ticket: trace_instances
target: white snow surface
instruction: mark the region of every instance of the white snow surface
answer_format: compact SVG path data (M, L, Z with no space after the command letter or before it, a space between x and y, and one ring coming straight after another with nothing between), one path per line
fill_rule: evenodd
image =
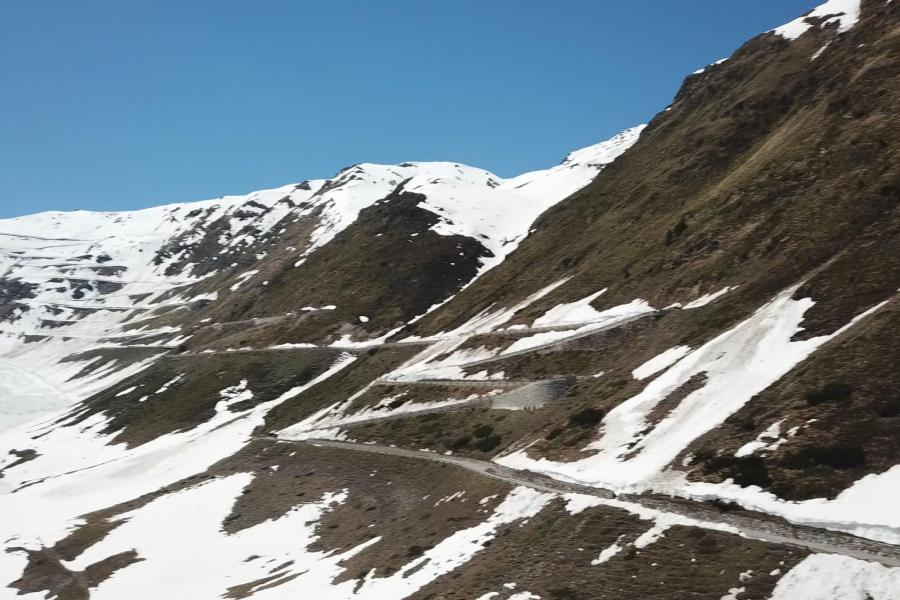
M498 264L526 236L533 220L542 212L591 181L603 167L617 158L637 140L644 126L629 129L607 141L573 152L559 166L506 180L481 169L450 162L423 162L383 165L364 163L345 169L331 179L309 181L243 195L122 212L47 212L0 221L0 277L33 286L32 297L23 297L9 319L0 322L0 383L5 393L0 403L0 429L69 405L150 366L152 358L133 365L70 362L60 369L55 368L66 356L105 347L136 346L178 346L188 338L175 326L152 331L135 325L162 310L182 310L196 300L216 300L219 294L242 293L258 270L251 265L229 280L228 288L200 296L184 291L207 277L195 274L197 265L190 263L171 271L209 231L215 230L221 254L264 257L255 247L264 236L279 236L290 224L305 219L313 219L313 230L306 247L295 248L298 265L354 222L362 210L389 196L399 186L425 196L421 206L441 217L433 229L439 234L472 236L492 252L480 272ZM71 378L90 365L92 381ZM348 335L341 345L372 344L384 339L353 342ZM41 336L44 341L25 344L25 336ZM178 251L160 254L175 242ZM31 386L19 385L26 381L38 382Z
M696 70L691 75L698 75L704 73L709 67L718 65L726 62L729 58L723 58L713 62L706 66Z
M684 526L695 527L730 533L737 533L736 529L730 526L719 523L695 519L649 508L640 504L614 499L608 499L576 493L569 493L562 496L566 503L565 508L569 515L575 515L593 507L602 506L627 511L642 520L651 522L651 526L629 543L624 540L625 535L620 536L615 542L603 550L597 558L591 561L591 565L595 566L600 565L612 559L627 547L632 546L638 549L642 549L654 543L665 536L665 532L673 526Z
M315 572L308 577L321 587L330 587L328 580L343 571L337 563L360 551L360 547L330 556L304 549L315 540L314 526L324 513L347 499L347 493L340 491L324 495L318 502L299 505L284 515L230 535L221 532L221 523L228 515L236 499L253 478L251 474L236 474L162 497L143 507L121 516L122 525L66 566L80 571L95 562L134 548L143 560L124 568L91 591L91 597L100 600L129 598L137 600L162 597L208 599L221 598L229 587L254 581L271 575L275 567L291 560L296 561L283 576L299 571ZM284 592L276 588L266 593L261 589L253 596L263 598L282 597ZM259 558L247 560L255 554Z
M122 517L124 523L69 565L79 569L110 556L134 548L143 560L122 569L92 591L92 598L149 600L162 596L208 600L220 599L231 586L253 582L277 572L279 585L270 588L259 584L252 597L265 599L300 597L333 600L388 598L399 600L412 594L428 583L468 562L495 536L498 527L535 516L555 496L520 487L513 489L485 520L469 528L458 530L389 576L382 577L371 571L360 581L352 580L337 584L332 581L345 571L339 563L382 541L378 537L339 553L311 551L317 523L326 512L352 499L352 491L334 490L313 503L298 505L284 515L231 535L221 532L221 524L244 487L253 480L251 474L237 474L164 496Z
M541 329L551 327L565 327L558 330L539 331L533 335L520 338L504 350L501 354L510 354L549 345L570 338L576 338L601 330L621 325L637 317L655 311L645 300L637 299L631 302L599 311L589 305L589 301L603 292L599 292L574 303L558 305L534 321L534 329ZM587 321L574 321L579 318L587 318Z
M406 402L392 408L391 403L403 397L403 393L383 398L374 405L362 408L352 413L348 411L355 400L372 387L368 386L344 401L336 402L316 412L299 422L278 432L280 438L294 440L318 438L323 430L336 430L353 424L395 417L399 415L413 415L417 413L434 411L436 409L468 404L480 398L497 394L503 390L485 390L485 393L471 395L465 398L448 398L444 400L425 402Z
M735 453L735 457L742 457L751 455L758 451L767 447L774 441L778 440L780 435L780 427L783 419L775 422L758 435L756 439L741 446Z
M607 562L616 555L620 553L624 548L617 542L615 542L603 550L601 552L596 559L591 560L591 565L595 566Z
M546 170L531 172L509 179L503 179L489 172L449 163L440 163L444 168L416 176L404 187L407 191L425 194L428 198L418 205L437 214L442 220L431 229L442 235L462 235L480 240L494 256L484 261L482 271L497 265L527 236L530 226L541 213L586 185L608 164L612 162L635 143L645 126L641 125L627 130L604 142L570 153L560 165Z
M24 423L35 420L41 416L67 407L72 401L69 396L40 377L17 366L9 361L0 359L0 431Z
M833 500L786 503L756 488L742 488L731 483L717 484L688 481L670 466L679 454L694 440L719 425L755 395L769 386L822 345L881 307L883 303L864 312L832 334L794 341L790 338L800 329L804 313L814 304L810 298L792 299L796 286L784 291L746 320L686 355L646 385L641 392L612 409L603 420L599 438L584 449L593 453L577 461L562 463L543 458L531 458L526 449L499 457L495 461L507 466L540 472L560 479L624 491L654 490L700 498L723 498L798 521L814 522L878 539L900 541L900 510L892 503L878 502L900 490L900 466L882 475L869 475ZM702 387L690 393L658 423L648 423L647 417L654 408L674 391L696 376L705 377Z
M525 238L539 213L581 188L636 141L643 127L633 128L606 142L570 154L560 166L504 180L486 171L454 163L360 164L332 178L231 197L122 213L46 213L0 221L0 275L36 285L37 294L13 320L0 323L0 468L16 460L9 450L36 449L39 456L0 477L0 536L9 544L31 548L52 545L81 523L83 514L135 498L195 474L244 447L268 410L342 370L356 359L347 353L313 381L247 410L234 407L254 396L247 381L221 390L213 418L191 430L164 436L133 449L111 444L103 414L69 428L50 425L68 406L148 368L154 357L125 365L105 357L62 363L70 355L149 336L146 346L177 344L186 339L177 328L125 331L145 311L180 308L207 296L171 295L176 288L199 281L191 264L174 276L165 274L179 254L155 264L153 256L179 235L197 241L211 222L224 218L230 224L218 239L225 253L247 250L265 233L283 231L289 222L313 217L317 224L307 247L297 249L298 264L354 222L360 213L405 182L405 189L426 196L419 206L440 216L436 233L474 237L492 252L479 272L494 267ZM623 490L655 490L698 498L724 498L800 522L810 522L900 544L900 510L884 499L900 496L900 467L865 477L835 499L788 503L752 487L688 482L668 465L690 442L717 425L812 352L879 307L874 307L832 335L791 342L813 301L791 299L795 288L785 291L744 322L696 350L678 345L634 370L636 380L656 376L641 392L606 415L599 439L586 449L596 453L572 464L533 459L523 451L501 457L498 462L570 480ZM278 571L281 586L255 590L254 597L403 598L473 558L502 525L536 516L555 496L525 488L514 488L483 522L452 534L387 578L371 572L360 582L332 583L343 571L340 562L382 540L373 539L337 554L312 551L317 521L351 497L347 490L336 489L277 518L229 536L220 525L254 475L239 473L164 495L120 517L122 524L67 565L76 570L133 547L143 560L121 570L91 592L94 598L221 597L228 587L269 576L275 564L294 563ZM812 555L791 570L776 587L774 600L891 598L900 585L898 570L838 556ZM456 330L434 336L432 345L389 376L397 380L463 376L461 365L498 354L489 348L458 349L470 336L497 330L521 310L563 284L562 279L510 308L490 307ZM590 305L606 290L552 308L530 325L536 332L513 343L504 353L532 348L622 322L653 310L643 299L599 312ZM389 407L395 396L354 414L345 412L362 391L281 432L288 437L341 437L340 425L465 402L473 398ZM622 508L653 522L632 544L638 548L654 543L675 523L730 530L622 502L572 494L565 497L571 515L596 504ZM707 381L648 431L647 414L671 392L701 373ZM858 20L859 2L831 0L808 16L826 17L845 32ZM778 421L738 453L758 452L779 436ZM21 574L25 555L0 552L0 573ZM803 17L774 31L792 40L813 26ZM97 285L75 297L75 280L122 286L111 293ZM124 389L118 397L143 396L180 384L177 376L157 390ZM704 306L733 288L725 288L684 305L686 309ZM595 565L611 559L624 547L617 542L602 552ZM97 275L97 256L110 257L98 266L119 267L118 275ZM249 268L228 291L235 292L258 271ZM46 336L41 342L21 343L25 334ZM0 597L21 597L2 587ZM537 598L527 591L509 598ZM63 325L47 328L49 318Z
M465 349L457 350L464 342L473 336L493 331L505 324L518 312L550 293L569 280L565 278L545 286L511 307L503 308L488 307L455 329L427 338L410 337L403 341L431 341L435 342L390 373L384 378L399 381L411 381L430 378L457 379L466 378L461 366L473 361L496 356L496 351L483 348Z
M520 337L503 350L481 346L466 348L460 348L466 341L476 335L497 331L519 312L565 284L569 278L564 278L541 288L520 302L508 308L488 307L454 330L426 338L411 337L404 341L431 341L435 342L402 366L386 376L386 379L405 381L430 378L439 379L502 379L503 373L490 373L487 369L467 376L463 367L501 355L508 355L552 345L567 339L574 339L600 330L619 326L635 318L655 311L645 300L638 299L600 311L589 305L606 290L601 290L574 302L561 304L551 309L528 326L522 324L508 327L505 330L532 334Z
M642 380L652 376L668 368L690 352L691 348L687 346L676 346L669 349L652 358L633 370L631 375L638 380Z
M736 286L727 286L717 291L704 295L686 304L681 308L686 309L693 309L702 307L714 301L731 290L735 289Z
M844 556L828 554L812 554L791 569L778 582L769 600L897 600L900 587L900 568L889 568L877 563L859 560Z
M129 450L124 444L110 444L113 434L102 434L107 419L100 413L75 426L64 427L23 425L0 433L0 468L14 459L9 450L37 449L38 457L6 472L0 482L0 536L8 546L32 548L52 545L82 521L82 515L136 498L203 471L214 463L235 453L250 441L250 436L270 409L340 371L356 359L350 355L341 355L329 369L306 384L290 390L275 399L237 413L231 412L226 401L246 393L246 384L223 390L225 401L220 402L213 418L191 430L162 436ZM23 554L2 552L0 556L0 573L21 573L26 561ZM34 440L35 433L44 433L43 437Z
M839 34L850 30L859 20L861 4L861 0L830 0L818 6L808 13L772 30L776 34L790 40L795 40L815 25L814 19L822 19L821 26L837 23Z
M601 313L592 307L591 303L606 292L607 288L602 289L579 300L569 303L565 303L555 306L533 322L533 327L544 327L577 324L582 324L593 321L599 318Z

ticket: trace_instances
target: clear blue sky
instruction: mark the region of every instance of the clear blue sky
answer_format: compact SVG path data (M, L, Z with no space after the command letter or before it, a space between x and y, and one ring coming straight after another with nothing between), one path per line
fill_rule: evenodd
M668 104L686 74L733 51L749 37L797 17L816 4L816 0L441 0L280 1L276 0L189 0L117 1L23 0L0 3L0 218L44 210L117 210L241 193L307 179L328 177L346 165L364 161L394 163L406 160L452 160L483 167L505 176L555 164L569 151L607 138L622 129L647 120Z

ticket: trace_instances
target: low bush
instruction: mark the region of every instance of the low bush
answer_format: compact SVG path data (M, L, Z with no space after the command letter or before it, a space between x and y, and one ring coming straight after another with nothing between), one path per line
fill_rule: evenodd
M567 586L554 588L549 589L549 595L552 600L578 600L580 597L573 588Z
M407 402L408 402L408 399L404 398L397 398L388 404L389 409L394 409L398 408Z
M560 435L564 430L560 427L555 427L549 432L545 435L545 440L550 441L554 439Z
M709 535L705 535L698 539L696 545L698 553L709 554L718 553L719 547L717 540L713 537Z
M422 555L426 551L432 547L424 547L416 545L408 547L407 553L407 557L412 558L418 557Z
M445 444L446 448L452 451L457 451L467 446L473 437L469 434L465 434Z
M893 417L900 416L900 396L896 396L885 400L878 406L877 412L880 417Z
M782 466L792 469L803 469L818 466L825 466L836 470L856 468L866 464L866 453L863 447L856 444L840 443L820 446L809 446L800 449L784 457L781 462Z
M852 389L848 384L841 382L831 382L821 387L820 389L807 392L806 397L807 404L816 405L828 402L846 402L852 394Z
M722 455L709 458L703 460L703 467L706 472L715 472L724 478L731 478L740 486L756 486L765 487L771 484L771 479L769 475L767 465L762 457L755 455L736 457L732 455Z
M492 426L487 424L483 424L476 427L473 432L474 436L480 438L484 438L492 434L494 430Z
M474 445L477 449L483 452L490 452L499 446L502 438L498 435L490 435L488 436L477 440Z
M573 414L569 418L569 424L574 426L586 428L593 427L600 423L605 413L600 409L593 407L587 407Z

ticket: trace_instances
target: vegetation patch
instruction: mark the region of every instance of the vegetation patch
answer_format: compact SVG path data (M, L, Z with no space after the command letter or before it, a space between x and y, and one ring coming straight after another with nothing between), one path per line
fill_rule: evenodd
M595 407L586 407L572 414L569 418L568 422L570 426L584 428L592 428L597 426L602 420L604 416L604 411Z
M821 404L827 402L845 402L849 400L852 394L852 390L851 386L843 382L830 382L818 389L807 392L805 397L807 402L811 405Z

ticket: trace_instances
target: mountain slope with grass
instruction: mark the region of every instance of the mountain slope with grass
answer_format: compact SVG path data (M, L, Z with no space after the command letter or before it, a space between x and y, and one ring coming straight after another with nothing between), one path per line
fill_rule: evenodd
M900 238L900 4L878 0L831 0L686 78L671 105L643 126L569 155L559 166L509 179L457 163L359 164L324 179L241 196L123 213L47 213L0 222L0 528L0 598L239 598L576 600L638 598L889 600L900 595L900 388L897 341Z

